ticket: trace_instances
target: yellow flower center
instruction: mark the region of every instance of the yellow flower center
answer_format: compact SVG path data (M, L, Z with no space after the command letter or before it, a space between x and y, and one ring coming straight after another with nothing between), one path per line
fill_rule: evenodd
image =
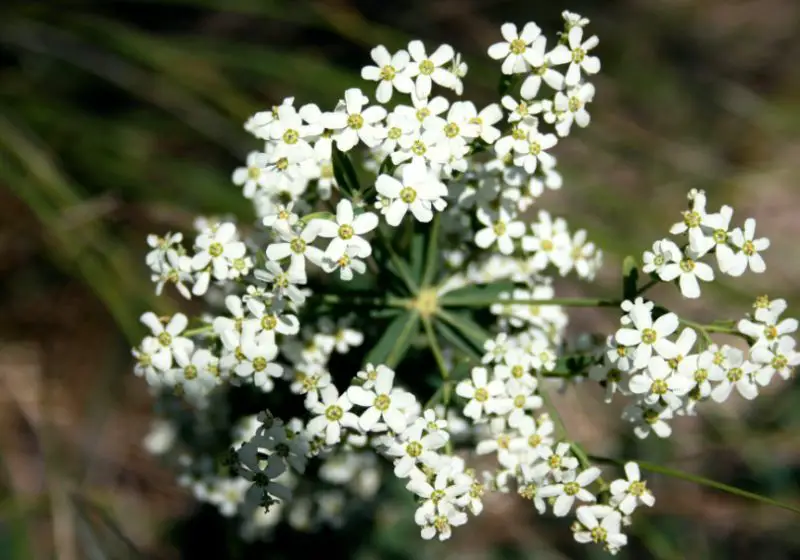
M474 398L475 400L479 402L484 402L488 401L489 397L489 395L488 391L484 388L479 388L475 391Z
M518 38L511 41L509 46L510 50L513 54L520 55L526 51L526 44L524 40Z
M386 394L379 394L376 398L373 404L378 411L384 412L390 408L391 402L390 397Z
M339 226L338 233L339 237L345 240L349 240L353 237L354 233L353 227L347 224Z
M657 339L657 333L654 329L650 328L645 328L642 332L641 336L643 344L653 344Z
M341 419L343 415L343 410L340 406L332 405L327 407L325 414L326 419L331 422L335 422Z
M400 192L399 198L405 203L410 204L416 200L417 194L413 188L406 186Z
M421 74L426 75L431 75L435 69L435 65L430 59L426 59L419 63L419 70Z
M263 357L259 356L254 359L252 363L254 370L258 372L263 371L267 366L267 360Z
M290 247L293 252L297 254L304 254L306 247L306 243L303 239L299 238L294 238L290 243Z
M386 65L381 68L380 73L380 79L386 81L390 81L394 79L396 75L396 71L394 67L390 65Z
M296 144L299 140L299 133L295 130L291 129L287 129L284 133L282 138L285 143L291 145Z
M347 126L353 129L357 130L362 128L364 124L364 120L361 114L353 114L348 116L347 122Z
M414 441L408 443L406 447L406 451L407 455L414 458L418 457L422 454L423 448L420 442Z
M224 248L222 244L218 242L213 242L215 243L211 243L208 249L209 254L213 257L216 258L222 255L224 251Z

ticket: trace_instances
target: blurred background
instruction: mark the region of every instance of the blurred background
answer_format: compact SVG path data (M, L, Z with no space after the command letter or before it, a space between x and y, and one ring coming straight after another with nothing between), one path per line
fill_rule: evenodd
M576 131L556 149L566 186L543 197L540 204L586 230L606 253L606 269L596 285L566 284L562 293L617 294L621 258L648 248L677 218L691 187L709 191L711 208L733 204L737 223L756 216L761 234L771 238L767 276L717 281L695 305L678 301L675 290L661 286L652 293L699 321L741 317L759 293L788 298L791 310L800 304L797 210L800 206L800 4L795 0L571 0L567 3L493 0L377 1L355 0L63 0L3 0L0 15L0 558L178 558L216 551L219 557L247 557L247 551L227 545L236 534L192 503L170 473L140 447L151 420L151 402L144 383L132 375L129 349L143 334L137 318L146 309L170 310L181 302L154 298L143 261L146 233L188 230L196 213L234 214L247 221L252 213L229 174L257 144L241 127L248 116L288 96L330 107L346 88L360 85L359 72L374 45L402 48L410 38L451 43L468 61L465 95L480 104L494 101L499 67L484 54L505 21L536 21L551 36L561 27L560 10L574 10L590 18L602 63L589 129ZM593 453L664 463L796 504L800 495L800 392L794 381L777 384L750 406L735 398L723 407L707 407L704 417L677 420L673 442L632 442L619 427L618 408L604 406L593 387L558 398L571 433ZM657 501L655 510L637 513L626 558L800 558L799 518L795 514L650 474ZM350 552L331 552L358 558L600 558L602 553L572 546L567 525L537 520L530 504L512 496L488 497L484 513L446 545L422 544L407 514L377 513ZM607 312L582 311L574 315L573 329L611 330L618 319ZM258 557L275 558L294 552L278 542Z

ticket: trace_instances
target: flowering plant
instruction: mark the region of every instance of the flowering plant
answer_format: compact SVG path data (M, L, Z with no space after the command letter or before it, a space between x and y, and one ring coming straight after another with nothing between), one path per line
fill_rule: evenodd
M150 333L134 351L136 370L158 394L161 419L146 443L153 452L169 455L198 499L215 504L223 516L240 515L244 537L261 538L282 518L301 530L341 522L341 512L352 502L373 500L384 476L398 477L419 501L414 517L423 538L449 539L453 528L480 514L485 491L517 492L542 514L576 517L571 527L577 542L597 543L613 554L628 542L624 530L638 506L653 507L655 499L641 475L641 468L707 483L712 482L645 462L615 461L592 456L569 436L548 394L584 382L602 384L607 400L624 399L624 415L636 437L670 437L674 416L697 414L710 401L721 403L736 393L749 400L777 378L788 379L800 361L793 337L798 321L782 318L787 303L761 296L745 319L699 324L644 298L655 283L675 283L685 298L698 298L715 273L733 276L763 271L768 240L756 237L753 218L734 228L730 206L710 213L704 192L693 191L680 221L640 259L625 259L621 296L601 299L557 298L553 279L571 274L590 282L601 265L602 254L582 230L571 232L566 222L541 209L529 224L532 209L547 190L563 186L551 149L575 127L587 127L595 89L587 79L601 70L586 18L565 11L564 28L551 49L536 23L502 25L502 40L487 50L501 64L500 101L479 110L471 101L450 101L433 88L461 96L467 66L448 44L431 49L417 40L395 54L378 45L361 77L377 84L373 101L359 88L348 89L330 112L292 99L250 118L244 128L264 143L232 177L261 218L256 226L212 219L197 220L198 236L187 250L181 232L149 237L147 259L158 294L170 283L186 298L201 297L207 309L191 327L185 314L141 316ZM606 307L620 310L620 327L614 334L567 337L567 307ZM612 462L623 467L624 477L607 481L597 464ZM714 343L716 332L739 336L743 347ZM491 454L492 463L475 458Z

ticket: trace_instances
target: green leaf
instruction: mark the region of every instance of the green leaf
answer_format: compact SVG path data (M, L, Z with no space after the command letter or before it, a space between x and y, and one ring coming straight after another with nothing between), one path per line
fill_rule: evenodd
M413 279L420 283L423 275L423 269L425 262L425 234L422 232L416 232L413 236L411 242L409 262L410 266L410 271Z
M389 175L393 175L394 171L395 171L397 166L392 162L390 155L387 155L382 162L379 168L377 175L385 174Z
M486 341L493 336L471 319L468 315L461 313L452 313L440 309L437 314L440 317L454 328L476 347L482 349Z
M423 276L421 280L421 286L429 286L436 275L441 258L438 251L438 242L440 227L440 218L438 213L434 218L430 227L427 232L427 240L428 240L426 252L425 266Z
M465 354L471 359L480 364L481 356L469 339L466 338L442 321L434 321L434 328L444 340L450 343L454 347Z
M393 240L379 227L376 231L381 243L377 251L385 250L389 258L389 262L387 268L392 274L400 278L411 294L416 293L418 289L418 285L414 278L411 270L406 262L402 260L395 250L392 244Z
M502 74L499 80L498 87L498 92L500 97L502 97L508 93L511 89L513 85L513 75Z
M443 295L439 301L442 306L457 306L461 304L476 301L480 302L499 299L500 294L506 292L511 292L515 287L515 283L508 281L502 281L488 284L476 284L454 290Z
M411 345L412 340L419 330L419 313L415 310L401 314L392 321L375 346L370 350L365 359L365 363L380 364L385 364L393 369L401 360Z
M342 190L352 196L361 191L360 188L357 173L348 155L338 149L335 143L333 143L332 150L332 162L334 175L338 184Z
M637 295L637 287L639 275L637 260L632 256L627 256L623 262L623 299L634 300Z

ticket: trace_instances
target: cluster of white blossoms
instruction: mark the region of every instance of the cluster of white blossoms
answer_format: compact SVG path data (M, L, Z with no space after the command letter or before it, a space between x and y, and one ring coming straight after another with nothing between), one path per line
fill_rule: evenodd
M800 361L792 335L798 328L798 320L781 318L787 307L785 300L761 296L755 301L753 314L737 322L700 325L684 319L640 297L622 302L621 328L608 339L604 355L590 372L590 377L605 384L607 402L616 392L634 400L622 413L634 426L634 433L641 439L652 433L664 439L672 434L670 422L676 415L695 415L697 404L710 399L721 404L735 392L748 400L756 399L760 390L772 381L777 372L782 379L788 379ZM754 238L755 220L749 217L742 228L730 229L731 207L724 205L718 213L706 213L706 193L693 190L689 195L690 209L684 213L684 220L672 226L671 233L687 236L683 248L667 238L656 242L652 250L644 253L642 271L650 274L654 282L676 280L684 297L697 298L700 294L698 280L710 281L714 278L711 266L698 260L713 250L721 273L739 277L747 268L762 274L766 267L759 253L770 245L766 238ZM713 343L710 334L718 332L740 337L746 346Z
M557 299L553 277L571 274L592 281L603 258L584 230L571 231L565 220L535 206L545 191L563 186L552 149L575 128L587 126L595 89L587 80L601 68L593 52L599 40L585 32L589 20L565 11L563 31L551 46L536 24L501 26L502 41L488 48L503 70L501 101L479 109L471 102L451 99L462 94L467 66L448 44L432 48L416 40L394 53L379 45L361 74L369 88L350 88L330 111L290 99L249 119L244 127L263 143L232 176L254 207L259 221L253 225L209 218L199 221L192 249L186 249L182 232L149 237L146 261L159 294L170 283L184 298L202 297L208 310L191 324L185 314L141 316L150 332L134 350L135 370L159 397L159 419L147 441L148 449L173 460L183 484L226 516L239 516L244 539L263 538L280 522L301 530L345 523L353 502L370 502L391 476L419 501L413 517L424 539L443 539L483 510L484 491L518 492L540 513L575 517L572 529L577 542L596 543L613 554L628 542L623 531L636 507L655 503L635 462L622 462L626 478L606 482L583 447L570 440L546 393L589 377L633 400L626 412L638 435L668 436L674 414L693 414L697 401L723 401L735 390L750 399L777 374L785 379L800 361L791 336L798 322L782 318L784 301L759 299L754 314L738 323L703 325L687 321L641 297L650 284L613 303L623 309L622 326L612 337L585 337L568 344L566 305L591 305L593 300ZM768 242L754 238L754 221L730 231L731 208L707 214L705 194L696 191L683 221L670 231L687 239L683 246L665 239L644 255L643 271L656 282L677 280L685 297L699 296L698 281L714 276L700 258L715 251L720 271L733 276L765 269L759 254ZM712 344L709 332L737 333L750 344L748 350ZM491 453L495 464L478 472L469 462Z

